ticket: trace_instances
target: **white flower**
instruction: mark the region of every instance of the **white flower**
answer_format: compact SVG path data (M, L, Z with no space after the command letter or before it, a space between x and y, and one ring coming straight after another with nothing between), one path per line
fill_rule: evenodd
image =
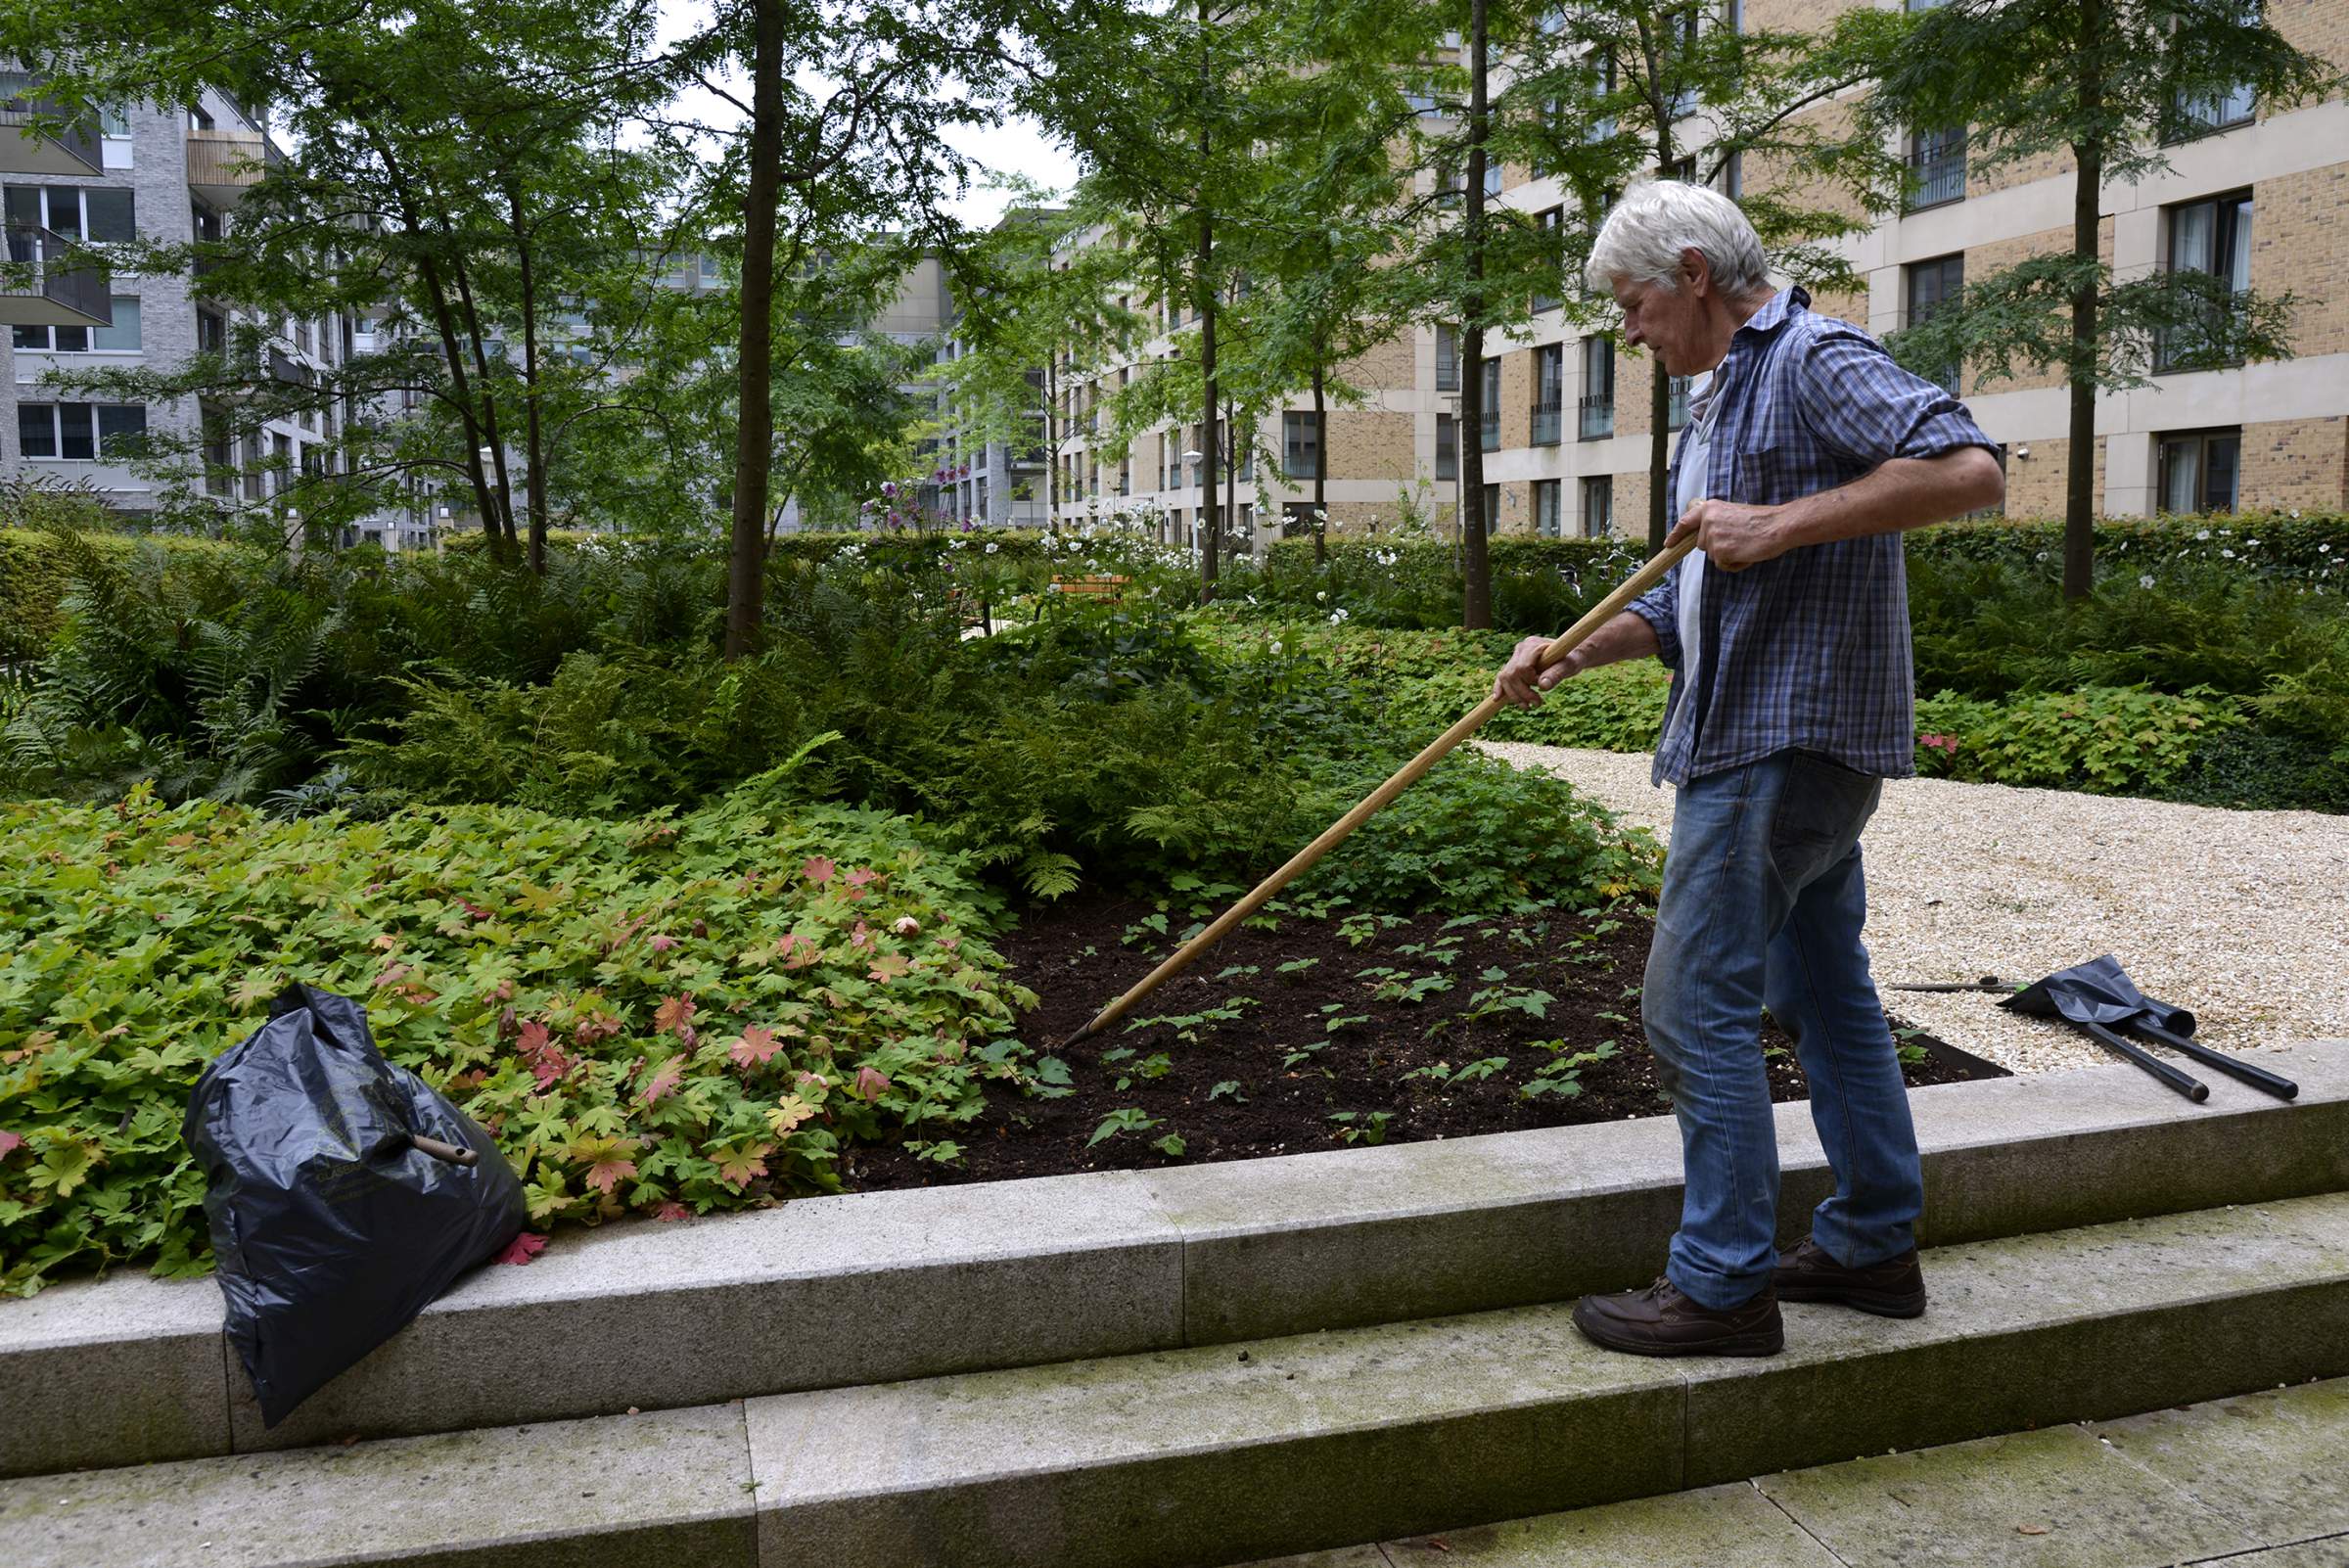
M1321 590L1316 592L1315 598L1317 602L1326 602L1328 595L1326 590Z
M2149 573L2139 576L2140 587L2143 589L2151 589L2154 584L2154 578Z
M917 934L920 929L919 921L914 917L908 915L900 917L894 922L893 929L899 936L911 936Z
M2236 552L2231 548L2223 548L2221 552L2222 557L2228 559L2232 559L2235 558Z
M1330 615L1329 622L1334 626L1342 624L1348 618L1349 613L1341 607Z
M1271 654L1277 656L1281 654L1283 649L1283 643L1278 640L1273 640L1268 647Z
M2208 540L2212 534L2208 529L2204 529L2197 531L2195 537L2197 541Z
M2250 538L2245 541L2247 547L2257 547L2260 542L2257 538Z
M992 555L997 552L998 546L997 542L990 541L986 546L985 553Z
M2331 545L2327 542L2319 544L2319 554L2329 554Z

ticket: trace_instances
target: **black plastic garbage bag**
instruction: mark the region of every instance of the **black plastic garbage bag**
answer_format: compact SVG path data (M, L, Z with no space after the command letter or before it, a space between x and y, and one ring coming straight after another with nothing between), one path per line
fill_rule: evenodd
M2140 1020L2178 1036L2190 1036L2197 1025L2191 1012L2143 995L2113 956L2109 954L2054 973L1999 1002L2002 1007L2039 1017L2060 1017L2082 1024L2097 1024L2109 1029L2123 1029Z
M520 1182L485 1132L413 1074L385 1060L374 1041L361 1006L346 998L297 984L272 1002L270 1022L208 1065L193 1091L181 1132L208 1180L206 1204L230 1336L250 1375L267 1426L274 1426L316 1390L388 1339L463 1273L506 1246L528 1221ZM476 1163L461 1166L414 1147L416 1135L475 1151Z

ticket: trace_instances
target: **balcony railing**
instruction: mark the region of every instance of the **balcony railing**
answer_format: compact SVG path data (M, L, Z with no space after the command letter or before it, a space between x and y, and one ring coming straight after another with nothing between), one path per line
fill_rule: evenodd
M232 205L281 161L281 155L265 136L257 132L214 129L190 129L186 141L187 182L192 190L216 206Z
M53 175L82 178L104 173L103 152L96 124L90 115L71 119L62 106L44 98L32 97L0 100L0 173ZM30 126L46 120L51 128L27 135Z
M1915 185L1907 208L1912 211L1960 200L1965 194L1966 149L1962 138L1953 142L1940 142L1912 149L1907 160Z
M1562 432L1562 400L1553 398L1537 401L1533 406L1531 422L1531 443L1535 445L1552 445L1560 443Z
M1614 399L1611 393L1585 395L1579 399L1579 439L1591 439L1612 436L1614 427Z
M110 276L65 238L48 229L24 225L5 226L5 253L9 270L0 276L0 326L111 326L113 314Z

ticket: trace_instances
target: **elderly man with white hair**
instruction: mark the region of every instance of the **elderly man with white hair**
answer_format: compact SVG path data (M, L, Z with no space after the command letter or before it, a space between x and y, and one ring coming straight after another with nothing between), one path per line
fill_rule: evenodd
M1686 1196L1662 1277L1641 1291L1583 1299L1574 1321L1596 1344L1642 1355L1771 1355L1783 1347L1780 1300L1831 1301L1889 1317L1921 1314L1926 1295L1913 1240L1923 1190L1906 1089L1861 940L1865 905L1859 841L1886 779L1914 771L1911 656L1900 533L2001 501L2004 486L1994 444L1949 392L1899 368L1866 332L1812 311L1801 288L1772 289L1759 238L1733 202L1700 186L1657 181L1629 191L1601 226L1585 276L1621 305L1626 344L1650 349L1661 373L1692 377L1689 412L1668 477L1678 520L1670 543L1693 536L1697 547L1666 581L1544 672L1537 662L1546 638L1527 637L1497 676L1497 696L1529 707L1561 679L1598 665L1653 655L1676 670L1652 774L1679 792L1642 999L1643 1025L1681 1130ZM1793 1038L1836 1188L1813 1213L1810 1237L1782 1256L1775 1247L1778 1172L1774 1127L1758 1035L1763 1008Z

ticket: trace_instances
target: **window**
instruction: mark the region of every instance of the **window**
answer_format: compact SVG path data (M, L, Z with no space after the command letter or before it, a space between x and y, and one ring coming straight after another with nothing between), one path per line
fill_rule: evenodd
M12 331L14 346L20 350L69 352L86 352L90 346L89 329L84 326L17 326Z
M1564 226L1564 209L1560 207L1550 208L1538 213L1535 220L1539 236L1546 253L1556 247ZM1558 308L1563 304L1563 297L1537 292L1531 301L1531 311L1538 313Z
M1458 476L1458 446L1457 424L1455 417L1449 413L1439 413L1437 417L1436 438L1436 479L1441 480L1456 480Z
M1668 81L1680 76L1684 69L1683 62L1693 55L1696 47L1699 20L1699 9L1692 5L1667 16L1667 50L1663 62ZM1677 81L1670 113L1674 119L1685 117L1695 112L1698 96L1692 84ZM1669 177L1685 178L1676 172Z
M2249 84L2239 84L2194 93L2182 90L2172 91L2164 118L2161 135L2166 143L2187 140L2252 122L2257 105ZM2236 9L2245 29L2260 25L2260 0L2243 0Z
M1503 191L1503 163L1488 152L1485 161L1483 186L1485 195L1489 197L1497 196Z
M1497 450L1500 443L1500 363L1497 357L1487 357L1481 360L1483 398L1481 412L1480 450Z
M1314 507L1311 501L1291 501L1282 504L1281 530L1284 537L1310 536L1314 530Z
M1578 437L1582 439L1601 438L1613 435L1614 392L1614 352L1612 341L1601 336L1584 339L1582 348L1582 369L1584 392L1580 399Z
M1436 328L1436 390L1440 392L1455 392L1459 390L1459 370L1456 336L1450 325L1440 324Z
M1557 480L1534 481L1532 491L1535 530L1542 537L1559 537L1562 531L1561 511L1562 482Z
M1483 532L1489 536L1497 531L1497 518L1500 502L1500 485L1497 483L1482 485L1482 501L1479 514L1479 522Z
M226 416L217 409L206 408L201 415L206 469L205 489L208 495L226 498L234 494L234 456Z
M2160 438L2159 462L2160 510L2175 514L2234 511L2237 506L2240 451L2240 428L2181 433Z
M1732 201L1740 200L1742 196L1742 151L1732 151L1723 165L1721 180L1721 193Z
M1616 63L1612 51L1600 51L1588 62L1593 79L1590 85L1600 97L1612 96L1617 90ZM1610 139L1616 134L1616 122L1612 115L1592 116L1586 121L1585 143L1593 143Z
M1958 300L1963 289L1963 254L1959 254L1913 263L1905 268L1906 309L1907 325L1917 327ZM1958 395L1959 366L1952 362L1930 378L1953 395Z
M213 311L200 310L197 316L198 347L201 352L223 354L228 350L226 319Z
M1678 431L1687 424L1691 378L1686 376L1673 376L1668 378L1668 396L1667 425L1668 431Z
M2235 362L2219 352L2228 328L2227 303L2248 291L2253 212L2252 193L2243 191L2165 208L2168 270L2173 273L2198 273L2220 282L2214 293L2230 296L2228 302L2208 300L2213 317L2201 327L2191 325L2165 330L2156 339L2155 370L2205 369Z
M130 169L134 166L132 131L126 112L115 108L102 108L98 113L103 166L110 171Z
M1561 438L1563 383L1563 345L1554 344L1538 346L1533 351L1534 389L1530 427L1530 444L1537 445L1556 445Z
M1585 537L1603 537L1613 530L1612 476L1585 477L1581 482L1581 530Z
M1256 433L1253 423L1238 427L1234 445L1222 455L1232 465L1234 478L1240 483L1252 483L1255 477L1254 465L1255 453L1254 445Z
M115 296L112 300L112 325L90 329L90 347L95 351L137 351L141 346L141 321L140 302L137 297Z
M11 186L5 192L6 221L13 225L47 228L63 237L100 243L128 241L136 239L133 193L126 189Z
M1317 417L1313 411L1283 413L1283 453L1282 476L1287 480L1320 478L1321 447Z
M1961 200L1965 192L1966 162L1966 132L1963 126L1952 128L1920 129L1911 134L1907 160L1912 188L1906 210L1914 211Z
M83 460L125 454L146 437L146 411L144 405L26 402L19 404L20 452L24 458L56 458Z

